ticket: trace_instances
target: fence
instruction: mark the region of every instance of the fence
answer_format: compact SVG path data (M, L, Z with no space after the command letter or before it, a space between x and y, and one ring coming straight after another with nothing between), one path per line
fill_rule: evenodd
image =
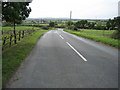
M15 33L12 31L3 32L2 30L2 34L3 36L2 39L2 48L4 51L5 47L9 47L14 44L15 44L23 38L26 37L31 34L37 30L39 30L37 29L35 30L25 30L15 31Z

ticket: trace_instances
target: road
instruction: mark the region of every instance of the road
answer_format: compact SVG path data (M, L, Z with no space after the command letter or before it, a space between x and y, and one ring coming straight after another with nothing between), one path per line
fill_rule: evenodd
M112 47L90 40L79 37L76 36L63 31L64 30L60 29L58 30L52 30L43 35L29 55L21 65L17 72L16 73L11 79L7 85L8 88L117 88L118 86L118 50Z

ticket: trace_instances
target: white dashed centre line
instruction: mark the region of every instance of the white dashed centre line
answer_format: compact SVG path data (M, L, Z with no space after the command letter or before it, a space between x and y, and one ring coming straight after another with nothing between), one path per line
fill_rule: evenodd
M60 34L59 36L63 39L64 39Z
M75 48L67 42L66 42L68 45L69 46L81 57L84 61L88 61L75 49Z

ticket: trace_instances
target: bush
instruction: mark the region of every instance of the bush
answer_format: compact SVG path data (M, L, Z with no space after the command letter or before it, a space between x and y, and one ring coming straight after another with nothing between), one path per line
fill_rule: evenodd
M120 40L120 31L115 31L117 32L113 33L112 38Z
M65 28L65 25L56 25L55 28Z
M94 29L101 30L106 30L106 27L104 26L95 26Z
M40 28L43 28L41 29L47 30L50 28L46 26L44 26Z
M56 25L55 22L50 22L49 25L50 27L54 27Z
M78 28L76 27L73 28L75 29L73 30L78 31Z

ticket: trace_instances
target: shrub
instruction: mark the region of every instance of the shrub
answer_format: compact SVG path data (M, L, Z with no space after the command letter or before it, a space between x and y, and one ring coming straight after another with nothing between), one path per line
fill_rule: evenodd
M120 31L115 31L117 32L113 33L112 38L117 39L119 39L120 41Z
M47 30L50 28L46 26L43 26L42 29Z

